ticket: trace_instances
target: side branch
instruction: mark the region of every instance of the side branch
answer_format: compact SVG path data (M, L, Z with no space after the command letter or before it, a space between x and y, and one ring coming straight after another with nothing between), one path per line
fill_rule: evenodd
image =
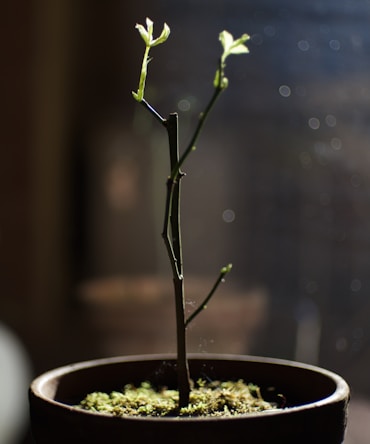
M206 306L216 291L218 287L224 280L225 275L231 271L232 265L233 264L228 264L228 265L222 268L218 277L210 292L209 293L203 301L198 307L189 317L186 321L185 323L185 327L187 327L194 319L201 312L208 307Z
M204 111L200 114L197 127L194 132L193 136L188 145L186 149L179 160L178 164L174 166L172 170L171 177L175 178L179 173L182 166L187 158L191 152L195 149L196 143L205 123L207 118L209 114L216 102L218 98L224 89L219 86L214 89L213 94Z
M162 125L166 126L166 120L143 98L140 102Z

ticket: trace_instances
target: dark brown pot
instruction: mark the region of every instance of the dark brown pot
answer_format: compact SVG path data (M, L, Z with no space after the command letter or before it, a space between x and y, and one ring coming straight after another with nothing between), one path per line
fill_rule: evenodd
M264 389L274 388L274 393L283 393L289 407L279 411L245 415L229 418L121 418L83 411L72 406L89 392L119 389L129 382L138 383L144 380L150 380L170 386L175 385L175 359L166 355L156 355L112 358L79 363L52 370L34 379L30 389L30 406L32 430L37 444L130 443L192 444L199 443L221 444L236 442L254 443L313 444L338 444L343 443L349 397L349 387L341 377L324 369L294 362L273 359L234 355L190 355L189 363L192 378L205 377L213 379L240 379L257 384Z

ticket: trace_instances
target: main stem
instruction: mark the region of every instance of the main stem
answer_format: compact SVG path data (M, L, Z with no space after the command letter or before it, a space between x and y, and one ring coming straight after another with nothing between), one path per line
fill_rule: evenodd
M180 169L175 177L170 176L167 183L167 222L165 219L165 229L163 233L165 237L165 242L169 250L172 263L173 277L175 296L176 322L177 336L177 365L179 400L179 408L187 406L189 402L190 386L190 378L187 358L186 341L185 306L183 267L181 237L180 210L181 182L182 174ZM178 117L177 112L169 115L165 125L167 130L169 143L171 171L178 167L179 161L178 126Z
M199 135L207 118L217 99L223 90L222 86L217 86L205 110L200 116L195 132L187 148L181 157L179 153L178 132L178 113L172 113L166 120L143 99L141 102L167 130L169 143L171 172L167 182L167 192L165 208L164 224L162 234L163 239L167 250L171 265L173 276L175 298L176 320L177 354L177 368L179 399L179 408L189 405L190 389L190 377L187 357L186 332L189 322L200 312L211 297L221 281L223 276L226 272L222 272L220 277L202 305L187 321L185 317L185 302L181 234L180 216L181 180L183 176L181 168L186 159L194 148Z

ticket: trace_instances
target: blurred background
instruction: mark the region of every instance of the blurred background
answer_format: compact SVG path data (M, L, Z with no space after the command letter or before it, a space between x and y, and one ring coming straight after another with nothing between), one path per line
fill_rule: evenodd
M209 290L221 267L232 261L234 269L208 308L188 329L189 351L244 353L294 359L323 366L342 374L350 383L353 396L347 444L364 444L369 437L370 399L370 126L370 0L248 0L164 0L135 2L128 0L23 0L2 2L0 9L1 80L0 243L0 387L25 387L14 406L1 407L3 421L0 425L0 444L28 443L26 388L32 377L45 370L74 361L113 355L175 351L170 271L161 237L166 178L168 173L166 135L154 119L131 98L131 90L136 90L144 46L134 26L150 16L157 36L165 20L173 30L167 43L154 49L147 87L147 98L164 117L175 111L179 113L181 146L189 140L192 128L212 92L212 83L221 49L217 35L225 28L235 36L250 33L249 54L228 59L229 88L220 99L185 169L183 204L184 259L187 278L187 307L190 312Z

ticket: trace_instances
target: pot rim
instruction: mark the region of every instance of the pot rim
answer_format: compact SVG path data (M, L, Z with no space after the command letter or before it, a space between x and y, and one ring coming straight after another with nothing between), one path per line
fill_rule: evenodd
M33 380L30 385L30 393L41 401L49 403L57 407L70 411L74 411L82 415L95 415L99 417L109 417L115 420L150 421L150 420L161 421L217 421L227 419L227 420L249 417L257 417L263 415L278 415L291 413L295 413L306 410L310 408L328 405L334 402L339 402L349 397L350 390L346 381L339 375L331 371L321 367L292 360L248 355L208 353L189 353L188 357L189 361L194 360L200 361L203 360L223 360L253 362L264 364L271 364L286 367L296 367L301 369L318 373L330 380L335 384L335 389L330 395L316 401L284 409L268 410L262 412L242 414L236 416L224 417L140 417L117 417L107 414L83 410L56 400L44 393L44 389L47 383L54 379L56 384L58 380L66 374L79 371L89 367L95 366L95 367L120 363L137 361L141 362L155 360L172 360L176 359L176 354L151 354L118 356L88 360L65 365L45 372L40 375Z

